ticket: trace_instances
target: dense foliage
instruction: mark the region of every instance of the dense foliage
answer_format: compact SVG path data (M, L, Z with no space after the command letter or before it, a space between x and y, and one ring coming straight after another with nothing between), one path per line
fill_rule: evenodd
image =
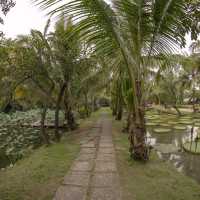
M10 114L4 117L8 127L1 126L6 141L4 151L10 155L14 152L19 152L25 147L45 143L49 145L52 141L60 141L62 135L58 126L65 126L70 130L74 130L78 126L74 113L78 112L83 117L88 117L92 111L97 109L100 101L110 103L107 99L111 99L111 106L117 121L123 118L123 110L127 110L127 125L126 129L129 133L131 156L137 159L148 160L149 156L149 147L146 141L146 127L145 114L149 104L158 104L165 107L173 107L178 115L182 115L179 106L188 103L193 105L193 111L197 111L196 105L200 100L199 73L200 60L199 51L199 41L194 42L191 47L192 51L191 55L187 56L180 55L180 48L186 44L185 35L191 33L192 39L197 39L199 32L199 2L186 0L119 0L115 1L93 0L77 0L66 2L62 0L59 5L57 0L35 0L44 9L53 7L50 17L43 32L32 29L29 35L22 35L14 39L2 38L0 42L0 107L2 112ZM26 111L35 108L40 110L37 119L40 129L29 131L20 127L19 130L4 131L18 122L18 117L23 116L19 123L26 123ZM47 124L48 110L54 110L52 123L55 130L52 136L46 128ZM49 27L54 16L58 19L53 32L49 32ZM15 119L11 113L17 110L25 111L21 115L19 111ZM19 147L19 151L13 150L13 146ZM64 113L61 121L60 110ZM28 113L27 120L32 120Z
M0 158L1 162L0 167L6 166L9 163L13 163L24 156L32 150L36 148L42 144L42 140L39 127L38 119L39 119L41 114L39 109L35 109L34 110L30 110L25 112L18 111L11 114L5 114L1 113L0 116ZM54 117L54 112L50 110L47 114L47 119L46 117L47 124L51 124L52 121L53 123ZM62 117L61 115L62 120L64 120L64 113L62 113Z
M79 37L81 41L85 41L89 45L93 47L98 55L106 57L108 66L112 68L114 66L116 76L125 74L120 70L115 70L122 67L122 71L126 71L130 84L128 88L130 91L128 104L128 108L131 108L129 116L130 132L130 148L131 156L137 159L148 159L149 149L145 142L146 133L145 122L145 105L148 100L152 85L148 83L151 76L151 71L158 69L165 65L169 66L171 64L170 55L177 53L179 48L185 45L185 34L192 33L192 38L197 38L199 31L198 23L199 5L197 1L179 0L160 0L156 1L150 0L120 0L108 2L103 0L76 0L67 2L63 1L61 6L56 0L36 0L41 7L45 9L50 7L54 7L52 14L56 14L60 17L62 12L71 15L75 26L72 32ZM117 81L117 86L113 87L118 91L114 101L117 101L116 105L120 105L118 118L120 118L122 99L121 91L122 85ZM171 104L177 104L177 99L176 101ZM130 100L130 95L133 98Z

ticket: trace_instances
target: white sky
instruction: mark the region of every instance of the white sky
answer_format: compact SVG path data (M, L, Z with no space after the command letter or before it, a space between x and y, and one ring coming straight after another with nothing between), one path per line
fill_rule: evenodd
M6 36L7 37L16 37L17 35L24 34L29 34L31 29L36 29L42 31L44 29L46 22L48 18L49 17L45 16L46 12L41 10L37 7L32 4L30 0L16 0L17 2L15 7L11 9L9 13L7 15L4 20L4 25L0 25L0 30L2 30ZM190 37L188 35L187 38L187 47L182 51L187 52L189 52L188 48L191 43Z
M10 11L4 19L4 25L0 25L0 30L2 30L7 37L14 37L20 34L29 34L31 29L43 30L45 25L48 18L49 17L45 16L45 12L40 10L38 7L34 6L31 2L31 0L17 0L16 3L15 7L10 10Z

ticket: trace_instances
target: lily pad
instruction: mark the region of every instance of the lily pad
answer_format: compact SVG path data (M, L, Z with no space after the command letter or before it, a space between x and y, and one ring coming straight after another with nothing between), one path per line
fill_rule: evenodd
M192 116L185 116L180 118L183 120L187 120L190 119L188 120L192 119Z
M171 131L171 129L169 128L155 128L153 131L156 133L167 133Z
M189 125L193 123L192 119L191 122L189 119L188 121L184 120L186 121L179 121L180 124L184 124Z
M179 123L176 121L169 121L168 124L173 125L175 125Z
M165 127L170 127L170 125L166 123L162 123L161 125L160 123L160 126Z
M151 120L158 119L158 116L154 115L147 115L145 118L150 120L153 119Z
M149 126L156 126L157 124L158 123L151 122L147 122L146 125Z
M172 144L159 144L159 143L155 145L154 148L162 153L167 153L165 154L170 153L178 152L179 148Z
M184 126L177 125L177 126L172 127L176 130L186 130L188 128Z
M198 122L194 124L196 125L194 126L196 126L200 127L200 123Z
M153 124L154 123L160 124L164 122L161 120L155 119L157 120L152 120Z
M194 142L196 141L191 141L193 142L187 142L183 144L183 149L187 152L195 154L199 154L200 156L200 141Z

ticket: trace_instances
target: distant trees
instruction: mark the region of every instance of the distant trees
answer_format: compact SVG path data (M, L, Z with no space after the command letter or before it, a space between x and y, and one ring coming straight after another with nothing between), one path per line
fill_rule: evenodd
M70 18L63 15L60 20L56 23L54 32L48 33L48 28L50 23L49 19L43 33L33 29L29 35L20 35L15 40L11 40L3 38L1 39L0 54L0 78L0 92L1 96L0 103L0 107L3 111L6 105L12 105L17 102L27 109L35 107L41 108L41 134L45 143L50 144L50 138L45 128L46 115L49 108L54 109L55 111L55 138L58 142L62 136L59 131L59 127L64 124L60 124L60 110L64 111L65 119L67 128L71 130L75 129L78 126L74 115L74 111L79 112L79 108L84 112L84 116L89 116L94 106L95 94L97 97L99 92L95 91L95 87L102 86L102 89L105 88L104 82L99 75L104 73L103 67L95 56L94 52L89 49L84 43L80 42L76 35L72 36L73 23Z

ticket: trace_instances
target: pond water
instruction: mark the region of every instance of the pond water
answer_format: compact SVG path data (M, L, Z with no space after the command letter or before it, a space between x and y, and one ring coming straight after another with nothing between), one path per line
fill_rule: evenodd
M199 116L190 116L187 118L187 122L193 125L186 125L186 123L181 124L182 121L186 119L177 118L169 116L163 115L155 115L157 116L147 120L147 122L152 123L159 119L159 123L155 126L148 126L148 131L147 135L148 141L157 151L160 158L166 160L170 161L176 168L180 172L182 172L187 175L195 179L200 185L200 155L196 155L191 153L185 152L182 147L183 144L188 141L194 140L200 132L199 123L198 121L200 120ZM167 129L172 129L168 132L164 133L159 133L155 132L155 129L160 128L162 129L164 126ZM186 130L176 130L174 126L177 126L178 121L178 126L182 126ZM193 126L193 134L190 133ZM195 123L198 124L198 126L195 126Z
M13 166L16 161L22 158L34 149L40 146L42 142L42 138L41 136L39 127L33 125L38 125L41 116L41 112L38 108L33 110L31 110L24 112L16 112L8 114L0 113L0 170L9 166ZM46 120L46 124L53 124L54 120L54 110L49 110L47 114ZM61 116L60 117L62 121L64 117L64 112L60 112ZM53 135L49 129L48 131L50 137Z

